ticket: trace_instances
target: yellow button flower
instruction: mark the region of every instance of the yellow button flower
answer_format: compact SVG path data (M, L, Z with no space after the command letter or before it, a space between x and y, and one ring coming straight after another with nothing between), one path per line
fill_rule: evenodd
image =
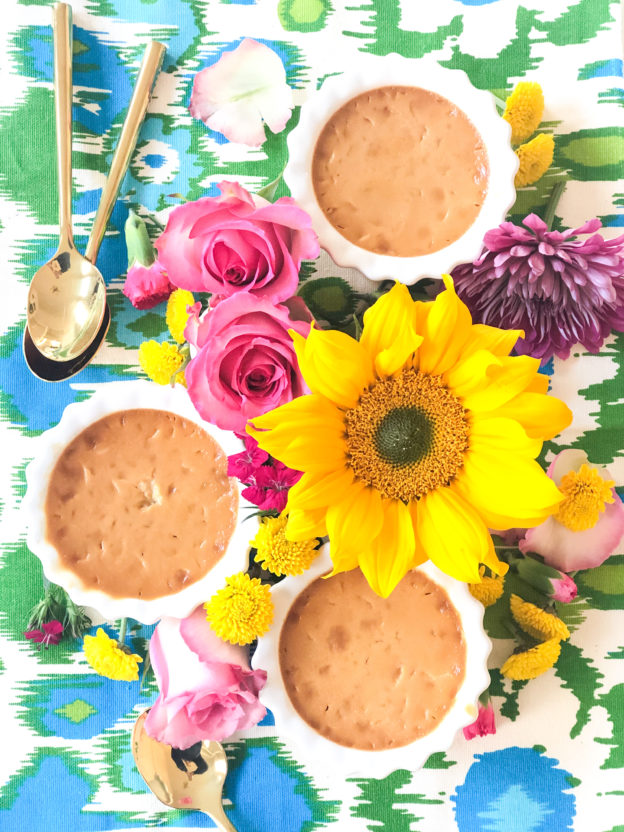
M445 275L445 289L431 303L413 302L405 285L397 284L365 313L362 338L358 341L341 332L311 329L307 339L291 331L300 369L311 392L250 421L248 432L256 438L261 449L304 475L288 492L286 538L297 542L329 534L334 573L360 567L373 590L386 598L409 569L429 558L444 572L466 583L479 583L481 563L498 575L508 569L496 556L488 529L536 526L556 510L563 496L536 461L544 439L553 437L571 421L571 413L563 403L546 394L547 385L538 374L540 359L509 355L521 332L473 324L468 309L455 292L451 277Z
M501 673L506 677L513 680L527 680L535 678L553 667L559 657L561 648L560 639L552 638L527 650L512 654L502 666Z
M246 573L241 572L226 578L226 586L218 591L204 606L206 617L215 633L220 638L233 644L244 645L251 643L254 639L265 634L271 626L274 610L269 587L257 578L252 578Z
M133 653L124 645L120 645L116 640L109 637L102 628L98 628L95 636L85 635L83 649L87 662L98 674L114 680L131 681L138 681L138 663L144 661L141 657Z
M170 296L167 303L166 316L166 323L170 333L177 343L180 344L185 343L184 330L188 321L189 315L186 307L194 305L194 297L191 292L183 289L176 289Z
M507 99L503 117L510 125L512 130L511 137L512 144L518 144L529 138L539 127L543 115L544 105L544 99L542 90L539 84L534 82L519 82Z
M615 500L612 491L615 484L613 480L604 479L596 469L584 462L578 471L571 470L563 476L559 486L565 497L554 516L557 521L572 531L577 532L583 531L594 527L598 521L601 513L605 511L606 504L612 504Z
M528 142L522 145L515 151L520 163L515 179L515 188L521 188L536 182L544 175L552 163L554 151L554 139L552 135L543 133L536 136Z
M264 518L254 539L249 544L257 549L255 561L261 564L263 568L278 576L298 576L308 569L318 554L318 542L316 538L297 542L289 541L286 537L285 530L288 518L285 514L277 518L269 517Z
M557 616L552 614L529 602L525 601L517 595L512 594L510 598L510 607L513 618L522 629L537 640L543 640L555 638L566 641L570 635L567 625Z
M151 340L141 344L139 348L139 362L141 367L150 379L161 385L168 385L173 377L176 373L175 379L177 383L186 384L183 372L175 373L184 364L184 357L177 346L166 342L161 343Z
M472 583L468 585L469 590L472 595L486 607L492 606L502 595L504 591L504 576L485 576L484 571L484 567L481 567L479 571L482 580L478 583Z

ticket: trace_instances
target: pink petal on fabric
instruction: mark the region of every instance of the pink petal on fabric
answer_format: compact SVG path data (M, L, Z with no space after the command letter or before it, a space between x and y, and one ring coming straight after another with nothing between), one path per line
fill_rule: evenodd
M467 741L478 736L482 737L487 735L496 733L494 708L490 702L486 707L480 703L479 706L477 719L470 725L463 728L464 737Z
M195 76L189 109L192 116L199 119L212 129L222 133L231 141L238 142L259 148L266 139L264 123L276 134L285 128L293 106L292 92L286 81L286 74L281 59L271 48L246 37L234 51L224 52L216 63L202 70Z

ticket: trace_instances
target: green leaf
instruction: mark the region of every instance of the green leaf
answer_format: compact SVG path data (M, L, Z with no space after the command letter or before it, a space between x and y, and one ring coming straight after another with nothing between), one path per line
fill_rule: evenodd
M278 174L277 177L257 191L257 195L273 203L277 191L283 177L283 171Z
M304 285L300 286L299 295L304 299L314 318L324 320L333 326L338 326L355 313L356 305L356 299L353 291L347 282L339 277L327 277L307 281Z
M561 652L555 667L555 673L563 682L563 688L571 691L578 701L578 706L575 723L570 732L570 736L573 740L588 722L590 709L597 703L596 692L601 685L603 674L596 668L591 660L584 655L580 647L564 640L561 644Z

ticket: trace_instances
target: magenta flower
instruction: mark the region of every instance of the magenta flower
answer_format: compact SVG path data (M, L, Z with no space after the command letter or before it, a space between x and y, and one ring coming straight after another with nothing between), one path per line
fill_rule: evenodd
M494 710L491 701L486 705L479 703L477 719L470 725L462 729L466 740L472 739L478 736L482 737L487 735L496 733L495 718Z
M276 459L271 465L264 465L256 471L253 484L242 490L242 496L250 502L256 505L262 510L274 510L280 513L284 510L287 502L289 488L297 482L302 476L301 472L288 468Z
M483 251L475 263L459 265L452 273L457 293L471 311L474 322L502 328L523 330L525 335L516 343L516 352L546 360L555 355L565 359L578 341L590 352L597 352L612 330L624 331L624 235L608 241L594 232L602 226L598 219L592 219L579 228L563 231L549 231L546 223L533 213L523 220L524 228L507 221L485 234ZM593 234L583 241L574 239L580 234Z
M542 593L551 600L567 603L573 600L577 595L577 586L573 579L563 572L544 562L528 556L523 556L514 561L513 567L521 579ZM520 549L526 549L524 539L528 534L530 530L524 529L518 540Z
M35 629L27 631L23 634L26 638L31 640L46 647L46 650L51 645L56 645L59 643L63 633L63 625L57 620L53 620L42 625L42 629Z
M229 477L235 477L245 484L252 482L257 471L269 458L269 454L259 448L257 442L253 437L248 435L239 437L243 440L245 447L245 451L232 455L228 456L228 469L227 473Z
M576 598L578 591L577 586L573 579L562 573L562 577L552 580L552 592L551 596L553 600L564 603L568 603Z

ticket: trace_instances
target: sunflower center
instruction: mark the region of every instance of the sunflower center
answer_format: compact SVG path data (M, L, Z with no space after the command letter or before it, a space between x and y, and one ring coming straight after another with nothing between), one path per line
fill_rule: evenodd
M431 441L433 433L433 424L424 411L416 407L401 407L390 411L384 416L378 425L375 434L375 444L379 456L389 464L400 467L412 464L423 458L431 448Z
M600 515L605 509L605 504L615 502L611 490L614 485L614 481L605 481L597 471L584 463L578 471L571 471L564 475L559 487L565 496L555 515L556 520L569 529L575 532L586 530L596 525Z
M440 376L426 375L410 367L396 376L378 382L361 397L356 407L346 412L345 417L349 463L358 478L381 492L385 497L410 502L437 488L448 484L463 466L464 454L468 447L469 429L468 415L461 403L448 389Z

